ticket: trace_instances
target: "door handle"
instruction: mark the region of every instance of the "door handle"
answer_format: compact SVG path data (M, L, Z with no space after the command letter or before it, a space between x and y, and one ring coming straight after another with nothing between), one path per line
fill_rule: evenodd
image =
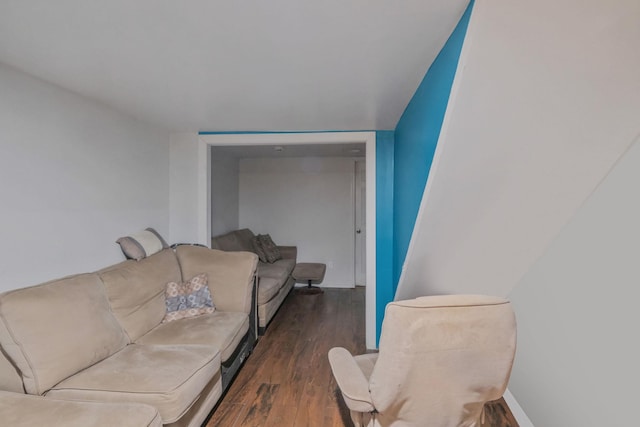
M361 229L356 229L356 233L359 234L361 233Z

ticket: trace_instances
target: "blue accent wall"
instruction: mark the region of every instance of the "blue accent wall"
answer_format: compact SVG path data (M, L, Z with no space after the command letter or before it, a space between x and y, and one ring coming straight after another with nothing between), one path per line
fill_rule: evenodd
M376 138L376 345L380 338L381 326L386 305L393 300L395 293L395 287L393 271L393 211L394 147L394 131L376 131Z
M441 129L469 20L473 4L472 0L455 29L429 69L401 117L395 130L394 171L393 214L393 259L394 295L399 280L419 208Z

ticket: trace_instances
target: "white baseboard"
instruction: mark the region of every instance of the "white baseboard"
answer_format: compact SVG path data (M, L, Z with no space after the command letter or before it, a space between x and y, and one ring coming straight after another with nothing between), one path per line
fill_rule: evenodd
M535 427L510 391L507 389L503 397L515 419L520 427Z

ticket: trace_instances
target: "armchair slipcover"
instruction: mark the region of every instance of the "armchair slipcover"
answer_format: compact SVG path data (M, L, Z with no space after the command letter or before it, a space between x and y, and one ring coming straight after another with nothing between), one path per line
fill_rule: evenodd
M480 426L483 421L484 403L501 397L507 386L514 358L516 345L516 323L511 304L503 298L474 295L427 296L411 300L393 302L387 305L383 323L378 353L353 356L344 348L337 347L329 350L329 359L333 374L356 427L403 427L407 426L436 427Z

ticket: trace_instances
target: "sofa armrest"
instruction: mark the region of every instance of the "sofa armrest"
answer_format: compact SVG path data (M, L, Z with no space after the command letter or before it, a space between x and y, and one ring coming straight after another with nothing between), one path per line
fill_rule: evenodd
M297 258L297 246L278 246L278 248L280 252L283 259L292 259L295 261Z
M342 394L347 407L353 411L362 412L371 412L375 410L369 390L369 382L353 357L347 349L340 347L335 347L329 351L328 356L331 368L335 379Z
M258 258L255 254L248 252L228 252L195 246L177 246L176 253L182 273L182 279L186 280L198 274L207 273L209 286L214 304L217 310L250 313L253 286Z

